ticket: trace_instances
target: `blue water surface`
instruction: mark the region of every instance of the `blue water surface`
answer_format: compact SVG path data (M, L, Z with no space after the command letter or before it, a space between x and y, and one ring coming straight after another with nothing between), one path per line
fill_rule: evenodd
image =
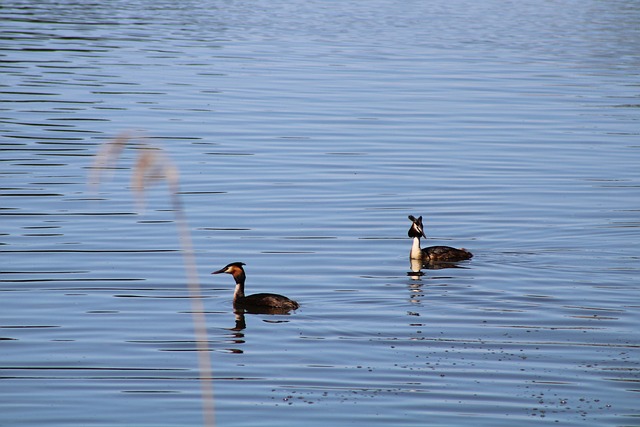
M143 206L132 191L140 153L162 151L179 172L179 198L193 242L210 351L216 424L222 426L390 426L639 425L640 223L640 4L632 0L506 1L435 0L431 1L118 1L19 1L0 6L0 138L0 257L0 426L203 426L201 387L193 314L201 312L188 289L176 206L165 178L147 190ZM248 314L240 320L232 310L233 278L209 273L233 261L246 262L248 292L278 292L300 301L302 308L288 315ZM421 269L409 264L408 214L423 215L428 244L466 247L475 257L450 269ZM130 137L118 163L103 172L100 186L90 186L97 152L124 132Z

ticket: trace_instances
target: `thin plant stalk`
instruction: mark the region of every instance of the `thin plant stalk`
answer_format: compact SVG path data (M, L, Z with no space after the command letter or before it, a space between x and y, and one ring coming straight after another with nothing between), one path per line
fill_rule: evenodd
M213 377L206 323L205 309L202 301L201 290L198 278L196 260L188 225L183 211L180 207L178 193L173 193L173 203L175 207L176 222L180 238L187 279L192 310L192 315L199 367L203 409L204 425L214 427L215 423L215 415L213 385Z
M157 181L165 181L168 186L184 262L192 311L192 316L198 361L202 400L203 420L205 427L215 427L215 414L213 384L213 377L207 332L204 305L202 301L201 289L198 277L196 260L189 228L179 194L179 177L178 170L161 150L152 147L145 143L139 153L131 180L132 187L136 196L136 200L140 207L144 207L144 192L153 183ZM90 184L97 187L106 171L113 168L125 147L133 137L124 134L104 144L96 157L91 171Z

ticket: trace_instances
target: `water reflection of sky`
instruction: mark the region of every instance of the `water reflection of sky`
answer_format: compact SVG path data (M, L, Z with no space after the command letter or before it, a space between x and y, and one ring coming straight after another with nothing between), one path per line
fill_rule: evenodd
M130 190L131 169L144 143L163 148L180 169L182 202L192 231L207 318L219 424L251 425L278 418L279 423L388 425L467 424L470 416L485 425L527 425L552 420L567 425L618 425L632 423L637 411L633 384L638 380L637 334L638 182L637 6L634 1L543 3L460 2L347 2L111 2L104 4L65 2L22 2L2 8L2 196L0 366L6 390L4 417L14 425L180 425L200 423L199 386L190 306L171 204L161 183L147 194L145 210L138 209ZM247 262L249 291L282 293L299 301L303 307L291 315L236 314L231 306L234 285L209 273L233 260ZM476 256L458 268L417 268L408 261L407 214L424 215L427 243L469 248ZM125 150L110 179L94 192L85 184L98 146L125 130L137 130L138 142Z

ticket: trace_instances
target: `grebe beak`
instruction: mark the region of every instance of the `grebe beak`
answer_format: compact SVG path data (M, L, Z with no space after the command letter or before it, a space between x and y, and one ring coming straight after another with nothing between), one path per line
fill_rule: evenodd
M225 273L227 268L228 267L224 267L221 269L213 272L210 274L218 274Z

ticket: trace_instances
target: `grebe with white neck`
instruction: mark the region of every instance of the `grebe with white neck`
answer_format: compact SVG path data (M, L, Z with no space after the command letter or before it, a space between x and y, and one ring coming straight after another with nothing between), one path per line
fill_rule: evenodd
M412 225L408 232L408 236L413 238L413 242L410 254L410 259L417 259L421 260L425 263L452 262L467 260L473 257L472 253L463 248L459 249L447 246L433 246L422 249L420 246L420 238L425 237L422 221L422 216L415 218L412 214L407 217L412 221Z
M267 312L271 309L275 309L282 311L294 310L299 308L299 304L295 301L288 298L282 295L269 293L261 293L245 296L244 287L246 276L245 272L243 268L245 264L241 262L235 262L227 265L221 269L210 274L218 274L225 273L230 274L234 277L236 284L233 300L233 306L236 308L242 308L250 311L262 311Z

